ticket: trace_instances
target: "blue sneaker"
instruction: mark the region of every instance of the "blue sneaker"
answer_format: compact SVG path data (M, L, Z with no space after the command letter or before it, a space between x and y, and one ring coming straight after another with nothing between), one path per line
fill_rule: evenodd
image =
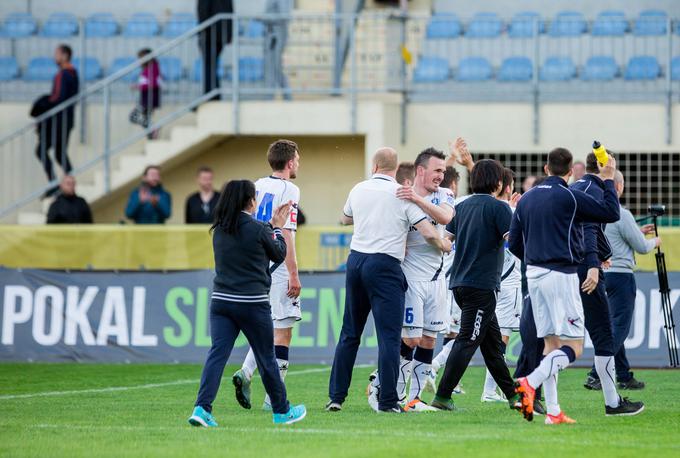
M218 425L211 413L208 412L200 406L196 406L194 409L192 414L188 421L192 426L213 427L217 427Z
M306 409L304 405L299 405L290 407L288 412L283 414L273 413L273 424L292 424L300 421L305 418L306 414Z

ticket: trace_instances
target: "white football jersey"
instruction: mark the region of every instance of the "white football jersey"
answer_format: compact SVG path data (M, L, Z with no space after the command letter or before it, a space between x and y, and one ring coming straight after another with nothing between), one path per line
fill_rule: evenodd
M260 221L266 222L270 221L276 208L288 201L292 201L293 203L289 218L283 229L291 229L294 238L297 225L298 206L300 197L300 191L298 187L290 181L275 177L269 176L260 179L256 181L257 207L256 212L253 216ZM288 281L288 272L285 263L278 265L272 263L269 268L272 269L272 283Z
M509 251L507 239L504 243L504 259L501 277L501 290L509 288L521 288L521 261ZM511 207L512 212L514 213L515 209Z
M443 254L439 249L427 243L423 236L419 233L415 227L411 227L407 236L406 247L406 254L402 266L404 273L408 280L413 281L433 281L445 275ZM455 198L452 192L447 189L441 188L426 197L432 204L439 206L448 206L453 208ZM438 232L442 235L444 226L437 223L428 215L426 219L437 228Z

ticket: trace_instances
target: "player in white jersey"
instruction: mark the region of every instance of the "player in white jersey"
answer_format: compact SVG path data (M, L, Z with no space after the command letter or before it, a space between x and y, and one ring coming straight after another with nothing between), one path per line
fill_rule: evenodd
M400 367L397 389L400 401L407 411L419 411L434 410L419 399L430 373L430 369L437 334L445 328L448 313L445 300L446 296L446 287L442 251L428 244L419 232L412 229L407 236L406 253L402 266L408 285L405 297L405 309L402 333L402 345ZM428 148L419 154L414 162L415 176L412 187L404 180L396 196L416 203L428 216L430 223L443 233L443 226L453 218L453 194L447 189L439 188L446 168L444 153L433 148ZM405 392L411 373L413 374L409 396Z
M279 368L281 379L285 378L289 364L289 350L293 325L301 319L300 302L299 298L301 287L297 265L295 246L295 239L300 189L290 181L296 178L300 159L297 143L288 140L278 140L269 146L267 158L272 170L272 175L256 180L257 202L257 212L252 216L261 221L269 221L274 209L286 202L292 202L290 216L282 231L287 247L287 253L284 263L270 265L272 281L269 297L272 310L275 352ZM237 400L242 407L250 410L250 383L257 364L253 353L250 349L241 369L234 374L232 380L235 387ZM264 410L272 409L268 394L263 405Z
M503 344L507 346L512 332L519 332L519 320L522 306L521 277L521 262L508 250L506 241L504 260L501 276L500 292L498 294L496 309L496 316L501 332ZM505 167L502 188L497 198L508 203L513 212L520 195L514 192L515 176L511 169ZM507 402L503 395L498 393L497 385L487 368L484 388L481 398L481 402Z

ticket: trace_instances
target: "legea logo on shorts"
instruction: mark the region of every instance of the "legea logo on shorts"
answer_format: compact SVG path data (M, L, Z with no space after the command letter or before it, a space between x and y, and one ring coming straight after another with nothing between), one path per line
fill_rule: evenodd
M479 336L480 332L483 315L484 312L482 310L478 310L476 315L473 332L471 338L472 341L475 341L478 336Z

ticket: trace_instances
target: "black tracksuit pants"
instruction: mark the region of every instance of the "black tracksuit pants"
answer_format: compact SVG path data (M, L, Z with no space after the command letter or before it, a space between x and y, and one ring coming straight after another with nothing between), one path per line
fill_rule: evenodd
M438 387L437 396L449 399L455 387L459 382L468 366L472 357L479 347L486 365L496 382L508 399L514 396L514 383L504 358L503 351L503 344L500 331L495 312L497 296L496 292L492 290L483 290L467 287L457 287L453 289L455 299L461 309L461 328L447 360L443 376Z

